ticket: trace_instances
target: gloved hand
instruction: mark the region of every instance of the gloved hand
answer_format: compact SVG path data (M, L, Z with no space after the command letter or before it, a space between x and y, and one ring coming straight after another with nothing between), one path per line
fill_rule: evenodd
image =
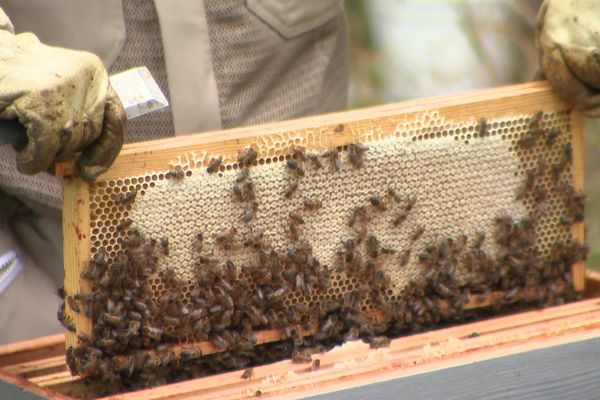
M79 172L82 178L89 181L94 179L111 165L121 149L127 121L125 112L121 103L110 85L107 73L100 59L91 53L47 46L43 44L31 33L15 34L9 20L0 8L0 44L0 119L17 119L27 130L28 141L24 148L17 150L17 167L22 173L32 174L49 169L55 160L73 156L80 152L78 160Z
M538 14L536 25L535 40L542 72L554 88L563 99L584 115L592 117L600 117L600 1L594 0L545 0Z

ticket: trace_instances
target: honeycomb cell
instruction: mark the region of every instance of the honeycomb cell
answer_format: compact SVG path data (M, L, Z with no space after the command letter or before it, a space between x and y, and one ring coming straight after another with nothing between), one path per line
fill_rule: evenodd
M253 278L252 268L261 268L256 254L244 247L243 241L260 230L275 249L284 255L292 245L285 230L289 212L302 211L305 222L301 228L301 237L310 243L314 256L321 264L334 265L335 253L341 241L350 238L355 232L346 225L353 208L367 204L371 196L385 197L389 187L394 186L403 200L397 204L390 200L385 212L372 215L368 231L399 253L411 248L409 263L400 267L395 256L382 261L382 267L390 276L391 284L382 295L387 301L400 301L406 286L424 273L418 259L426 244L439 237L471 236L482 229L492 237L493 219L503 211L518 218L539 213L533 192L529 192L520 202L516 200L516 192L531 169L535 168L542 156L550 167L562 160L565 146L570 144L568 112L543 114L542 129L558 128L562 131L552 146L539 142L532 150L525 149L518 143L529 131L531 116L489 119L488 134L480 137L477 121L453 124L439 117L408 123L398 128L388 138L379 140L378 132L368 133L377 141L369 142L362 169L356 170L347 165L347 154L341 156L342 169L334 172L327 158L319 157L323 168L315 169L306 161L303 166L305 175L300 179L298 191L288 199L283 196L291 176L284 162L290 155L280 153L292 143L303 144L294 138L274 144L249 170L259 208L250 226L240 223L243 206L232 199L232 184L239 169L238 163L226 163L220 167L220 174L210 175L201 167L185 169L185 177L177 182L165 180L167 171L154 171L144 175L124 177L95 183L90 186L91 215L96 217L90 237L93 255L103 246L110 246L109 258L113 258L125 250L123 243L124 233L114 229L121 218L132 218L132 228L154 239L169 237L169 256L161 257L160 268L172 267L185 283L178 291L183 303L191 305L196 294L193 239L198 232L204 232L203 254L213 254L221 266L227 258L240 268L238 279L241 285L256 289L257 279ZM554 241L570 239L570 230L556 221L565 213L565 200L558 194L549 172L537 177L535 183L547 191L547 216L540 215L536 233L536 243L542 257L548 256ZM331 271L329 288L322 292L315 283L311 286L312 296L291 289L284 301L287 306L301 303L316 308L325 299L341 299L346 293L357 290L364 282L348 274ZM165 273L159 272L149 279L154 302L175 289L165 281ZM215 245L215 236L229 225L237 228L234 250L227 252ZM418 198L414 209L400 226L394 226L392 220L402 210L404 199L411 196ZM320 199L324 205L319 211L310 213L303 209L303 196ZM138 190L139 194L130 205L116 204L117 194ZM409 239L416 224L425 226L424 236L414 243ZM377 308L373 301L364 301L361 307L366 313ZM562 175L561 181L572 182L572 172L569 167ZM495 244L486 242L484 251L495 254ZM469 273L459 269L456 274L466 280ZM194 340L194 334L180 338L182 343ZM340 146L339 151L348 153L348 146ZM321 154L328 149L309 149Z

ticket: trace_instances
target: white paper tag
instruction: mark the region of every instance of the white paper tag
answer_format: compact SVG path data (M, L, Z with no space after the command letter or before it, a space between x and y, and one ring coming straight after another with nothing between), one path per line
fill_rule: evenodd
M112 86L122 103L126 112L128 120L166 107L170 104L158 86L147 67L143 66L124 71L110 76L110 81Z
M0 255L0 294L5 290L21 271L22 267L20 262L15 251L12 250Z

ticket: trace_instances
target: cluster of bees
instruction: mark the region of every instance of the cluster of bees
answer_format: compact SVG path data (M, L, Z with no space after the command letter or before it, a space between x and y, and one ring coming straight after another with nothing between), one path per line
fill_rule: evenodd
M89 294L61 293L65 299L58 316L68 330L75 330L73 323L65 314L65 306L93 320L92 336L79 334L79 346L67 350L67 361L72 371L87 380L128 388L159 384L291 356L295 362L313 362L313 368L318 368L318 360L312 360L312 354L343 341L361 338L376 347L389 345L389 336L419 331L466 317L466 304L487 302L493 291L503 291L503 300L492 304L494 310L517 303L558 304L577 296L571 285L570 267L585 258L586 248L574 241L556 241L547 256L541 257L536 241L536 228L540 217L548 213L546 188L538 182L549 173L557 190L564 194L567 214L560 217L560 223L566 226L583 220L585 197L560 178L572 162L572 149L566 145L560 164L548 166L542 157L527 176L516 196L519 201L533 196L537 209L527 217L517 221L508 215L500 215L494 220L495 232L438 239L418 247L417 243L425 231L424 226L414 225L407 248L386 247L368 228L372 217L380 213L393 213L390 223L399 227L419 203L416 197L399 195L392 186L382 196L371 196L366 203L353 209L346 222L353 235L341 241L336 251L334 264L330 269L315 258L310 243L301 236L306 216L318 211L323 205L321 199L302 197L301 209L289 212L285 225L291 246L285 250L273 248L261 230L251 228L259 205L252 180L252 169L257 159L256 151L250 147L240 153L237 161L240 169L232 184L232 200L240 205L240 221L250 227L251 235L238 235L239 227L231 226L214 235L214 244L225 253L243 248L256 256L253 264L240 266L204 249L204 232L197 232L193 246L195 279L190 303L184 303L179 293L184 284L171 269L164 270L164 282L171 290L156 302L152 302L148 279L157 273L161 258L169 255L168 238L156 239L146 237L131 226L132 220L121 221L118 228L129 232L122 252L113 260L108 260L102 248L95 254L80 275L96 288ZM343 167L339 149L330 149L320 154L308 152L294 145L286 162L287 185L283 195L287 200L298 195L299 181L304 177L306 168L330 168L334 173ZM315 294L327 292L333 271L357 278L354 290L326 298L313 308L302 302L287 307L284 300L289 293ZM383 266L385 261L394 258L398 267L406 266L411 258L418 260L423 275L408 285L399 300L391 300L384 295L394 284ZM542 114L538 113L518 143L525 150L531 149L541 140L548 146L554 145L561 131L541 129ZM175 354L172 347L189 334L200 341L209 341L221 352L204 356L192 343ZM363 168L369 148L362 143L348 145L346 161L352 168ZM284 333L283 341L257 346L256 331L279 327ZM383 318L372 318L361 310L365 300L371 301ZM210 160L207 171L215 174L222 165L222 156ZM127 204L135 200L136 192L119 194L116 202ZM483 250L485 241L490 241L497 250L489 255ZM488 122L480 121L480 136L487 136ZM468 273L468 280L459 279L459 269ZM182 180L185 174L174 171L172 176ZM248 368L241 378L249 378L252 371ZM242 271L250 275L250 279L240 279Z

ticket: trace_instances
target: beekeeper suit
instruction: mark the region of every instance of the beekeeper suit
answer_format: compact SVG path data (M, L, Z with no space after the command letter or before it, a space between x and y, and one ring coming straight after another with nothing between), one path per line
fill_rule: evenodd
M60 217L61 181L47 173L57 158L77 156L78 173L86 180L92 180L105 170L117 155L123 142L136 142L182 134L260 123L340 110L345 107L348 83L348 49L346 28L340 0L287 1L284 8L278 0L193 0L180 1L158 0L0 0L0 7L5 11L0 17L0 117L6 119L18 119L27 129L29 140L16 150L11 146L0 146L0 213L4 222L0 230L0 280L3 262L16 254L22 269L0 293L0 343L40 336L63 330L55 320L59 301L54 290L62 284L62 246ZM109 84L107 75L141 65L147 66L171 104L170 108L129 121L128 128L122 106Z

